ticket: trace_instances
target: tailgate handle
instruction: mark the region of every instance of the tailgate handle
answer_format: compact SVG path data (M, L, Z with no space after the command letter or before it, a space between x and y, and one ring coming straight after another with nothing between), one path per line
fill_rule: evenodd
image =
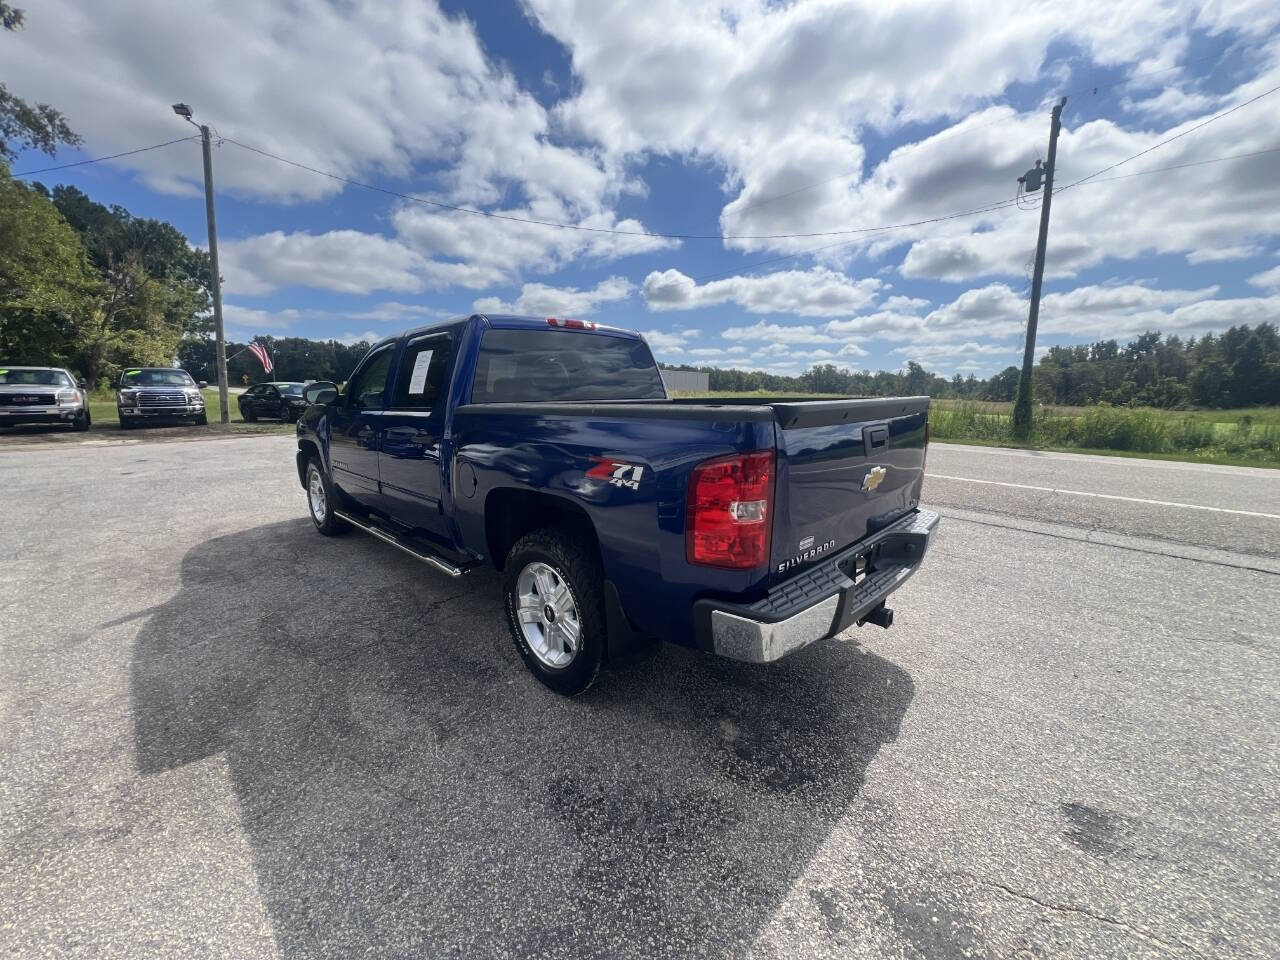
M873 451L886 448L888 439L888 428L885 424L880 426L869 426L864 429L864 440L866 456L872 456Z

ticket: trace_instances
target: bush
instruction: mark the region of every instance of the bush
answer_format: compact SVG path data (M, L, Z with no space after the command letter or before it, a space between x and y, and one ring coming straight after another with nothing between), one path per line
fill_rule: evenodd
M1176 415L1158 410L1097 404L1080 411L1038 406L1034 411L1030 445L1037 447L1071 447L1144 453L1186 453L1205 459L1228 458L1280 463L1280 425L1269 423L1257 424L1251 414L1241 414L1232 422L1224 422L1221 416L1198 414ZM938 439L1020 445L1013 438L1012 417L1007 405L964 402L935 403L930 413L932 435Z

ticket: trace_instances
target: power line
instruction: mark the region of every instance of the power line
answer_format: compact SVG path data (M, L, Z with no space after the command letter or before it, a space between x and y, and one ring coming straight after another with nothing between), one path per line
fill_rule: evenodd
M1083 178L1071 186L1085 185L1090 186L1119 180L1168 172L1190 167L1251 158L1280 152L1280 146L1252 152L1211 158L1144 170L1102 179ZM706 283L759 267L783 262L816 253L848 246L858 242L861 237L824 245L739 266L724 272L693 279L695 283ZM1017 205L1017 198L936 219L932 222L954 219L969 215L1009 208ZM1055 196L1068 188L1064 186L1054 189ZM875 229L888 230L897 228L889 226ZM1023 211L1036 208L1017 207Z
M98 163L151 151L182 142L198 139L198 137L191 136L172 140L111 155L83 160L75 162L10 174L14 178L23 178L38 174Z
M1091 185L1159 173L1168 172L1191 167L1235 160L1245 159L1280 152L1280 147L1276 147L1247 153L1218 157L1181 163L1158 168L1154 168L1105 178L1099 180L1079 181L1078 184Z
M1099 91L1133 83L1138 78L1160 75L1212 59L1221 63L1232 50L1230 46L1221 51L1185 61L1171 67L1129 74L1125 78L1106 84L1085 84L1075 89L1054 94L1039 103L1034 109L1041 109L1064 96L1072 97L1095 94ZM958 125L965 123L963 118L942 136L935 135L903 149L899 148L890 152L890 157L900 157L928 145L932 146L963 134L973 133L989 127L1019 119L1017 110L1013 114L995 118L985 123L963 129ZM736 208L735 214L794 196L861 173L861 167L823 180L814 182L783 193L749 202ZM991 104L971 113L970 117L992 108L995 104Z
M1160 75L1174 71L1212 59L1221 63L1235 48L1229 44L1224 50L1181 62L1170 67L1128 74L1119 80L1104 84L1083 84L1071 90L1060 91L1039 102L1036 109L1041 109L1063 96L1073 99L1087 95L1094 95L1101 90L1106 90L1133 83L1136 79Z
M1075 187L1154 151L1168 144L1184 137L1214 122L1240 110L1280 90L1280 85L1276 86L1192 126L1186 130L1165 139L1141 151L1064 186L1056 192L1061 192Z
M761 266L777 263L832 249L849 246L863 238L859 237L851 240L844 240L740 266L721 273L692 279L697 283L704 283L732 275ZM1009 208L1015 205L1015 199L1010 198L981 207L920 221L865 228L864 233L883 232L957 219Z

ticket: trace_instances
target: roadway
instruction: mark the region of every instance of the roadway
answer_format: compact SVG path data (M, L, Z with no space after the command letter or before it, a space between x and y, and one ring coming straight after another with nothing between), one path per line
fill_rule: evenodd
M145 434L108 445L11 443L1 447L0 584L0 955L113 957L514 956L577 957L1270 957L1280 954L1280 702L1280 472L933 445L924 499L945 517L925 567L896 597L894 629L864 628L763 669L673 649L605 677L585 698L563 701L528 678L505 633L497 577L483 572L451 582L368 537L322 539L309 527L287 436L148 443Z

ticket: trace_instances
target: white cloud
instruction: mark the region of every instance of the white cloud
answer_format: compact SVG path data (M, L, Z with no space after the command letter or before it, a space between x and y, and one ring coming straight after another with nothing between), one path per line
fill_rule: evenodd
M1270 269L1249 277L1249 283L1258 287L1275 291L1280 293L1280 265Z
M633 285L623 277L615 276L601 281L595 288L588 290L555 287L539 283L524 283L520 294L512 304L495 297L478 298L473 305L475 311L483 313L552 316L577 316L592 313L599 304L620 301L629 297L634 289Z
M399 239L426 259L425 273L431 286L442 288L455 285L473 289L483 289L509 282L523 271L552 272L573 262L608 261L678 246L678 242L633 234L646 231L643 223L634 219L619 219L603 209L578 218L563 204L548 199L537 205L500 211L505 215L579 224L586 227L627 231L622 235L566 230L455 213L443 213L412 205L401 206L392 217Z
M647 305L654 310L694 309L732 302L753 313L785 313L804 316L831 316L854 311L871 302L883 283L877 278L854 279L824 267L815 267L808 270L786 270L760 276L738 276L712 281L701 285L678 270L653 271L644 279L643 292Z
M423 324L436 320L447 319L459 315L460 311L444 310L423 305L406 303L395 301L385 301L361 312L346 314L353 319L401 323Z
M349 346L361 342L374 343L383 338L373 330L367 330L362 333L345 332L340 337L334 338Z
M777 345L809 343L836 343L836 339L813 325L776 324L762 321L746 327L728 327L721 333L725 339Z
M1218 286L1195 289L1162 289L1138 283L1081 286L1067 291L1046 293L1042 298L1038 328L1041 335L1120 339L1156 329L1169 333L1199 333L1241 323L1255 324L1275 317L1280 296L1218 299ZM995 283L963 292L953 300L923 315L880 312L827 323L823 329L832 336L911 341L911 346L897 350L925 357L929 351L955 350L957 344L977 343L978 338L1004 340L1024 336L1028 310L1028 301L1005 284Z
M978 4L817 0L778 4L747 0L648 0L625 7L588 0L524 0L541 26L569 49L579 87L556 111L567 128L602 144L608 155L673 154L722 165L729 199L719 221L725 233L755 235L822 232L920 220L1005 199L1044 142L1048 109L980 108L1016 82L1033 83L1054 74L1047 61L1055 44L1076 48L1086 71L1102 66L1161 72L1154 82L1140 78L1119 92L1149 117L1172 116L1184 126L1124 128L1108 120L1080 124L1071 103L1060 147L1061 180L1096 170L1276 82L1279 44L1257 52L1280 20L1280 7L1260 1L1210 5L1144 0L1118 5L1110 0L1081 0L1067 12L1060 4L999 0ZM1213 166L1077 189L1062 199L1051 238L1050 276L1065 276L1109 256L1134 257L1145 251L1182 254L1240 247L1242 237L1280 233L1280 213L1270 201L1280 175L1266 157L1232 166L1230 176ZM847 246L816 255L835 264L856 252L881 253L904 241L926 244L911 252L908 275L965 280L980 276L1018 276L1035 240L1035 214L1009 209L947 224L853 237ZM1197 31L1241 39L1252 46L1249 83L1225 95L1197 92L1175 68ZM1163 164L1270 146L1264 107L1249 109L1160 152ZM881 140L913 122L933 124L965 117L917 144L906 144L868 170L864 130ZM736 250L812 251L816 238L733 240ZM1081 82L1060 61L1054 87Z
M303 318L303 314L295 309L287 309L279 311L271 311L237 305L233 303L224 303L223 308L224 323L228 330L245 331L249 337L267 332L276 332L288 330Z
M688 345L687 341L698 336L698 331L691 330L673 331L653 330L642 331L642 335L655 353L666 355L680 354L685 352Z
M380 290L415 292L423 288L425 260L397 241L379 235L352 230L335 230L322 234L273 232L220 244L220 257L227 291L240 294L267 294L281 287L298 286L325 289L347 294L363 294Z
M169 107L181 95L218 134L344 177L375 183L416 196L510 216L645 233L642 221L618 218L611 209L621 195L644 188L628 177L625 164L592 145L560 135L546 109L504 69L488 60L469 19L444 14L432 0L392 0L379 4L336 4L312 0L286 5L233 0L212 4L175 4L149 0L88 4L80 0L50 0L31 14L19 42L5 41L6 80L19 95L56 103L85 141L86 153L108 154L193 133ZM288 233L279 254L293 263L277 271L250 254L269 243L258 236L241 241L254 263L240 273L241 292L259 293L286 283L306 283L341 292L381 289L404 292L458 285L477 290L514 281L522 271L548 272L576 260L608 260L677 245L673 241L557 229L452 212L407 202L392 215L398 237L358 240L354 231L332 231L358 247L353 256L372 275L345 280L337 263L317 258L323 227L310 234ZM222 143L213 160L218 191L272 202L316 201L355 187ZM200 196L199 145L183 144L110 162L137 173L154 189ZM384 268L374 271L360 259L381 241L401 244L402 249L385 248Z
M969 357L989 357L1021 354L1023 347L1019 344L980 343L973 341L963 342L936 342L895 348L893 352L920 363L925 366L943 361L949 361Z
M382 176L430 184L437 193L455 201L492 204L515 182L532 198L552 196L590 208L619 187L618 172L585 149L554 144L547 112L502 69L489 62L468 19L446 16L433 1L391 0L376 4L337 4L307 0L287 5L236 0L200 4L121 0L106 4L49 0L30 12L20 42L6 44L6 79L18 94L58 104L94 154L113 153L193 132L169 108L179 96L220 134L343 176L373 180ZM219 189L277 199L319 199L344 189L335 181L226 145L216 152L215 169ZM113 161L141 173L153 187L193 191L200 181L199 146L189 144ZM419 166L426 160L433 170L424 177Z

